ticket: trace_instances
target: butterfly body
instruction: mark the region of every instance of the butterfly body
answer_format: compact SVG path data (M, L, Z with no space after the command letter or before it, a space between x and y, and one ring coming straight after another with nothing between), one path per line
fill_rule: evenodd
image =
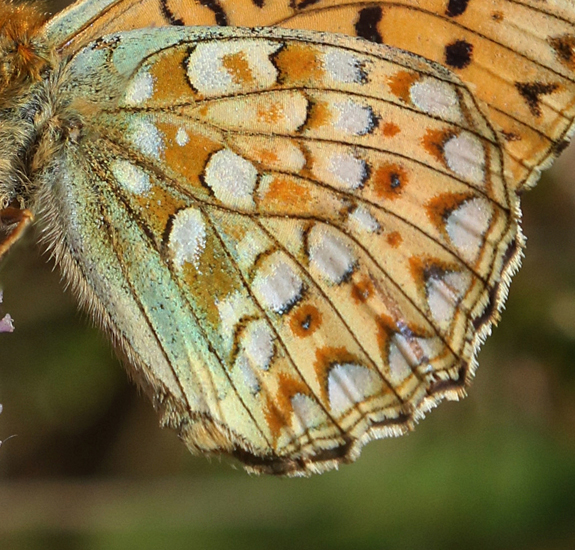
M250 471L300 476L328 469L356 458L363 443L373 438L404 433L437 401L462 397L475 369L475 353L496 318L522 247L516 181L510 181L509 154L477 94L446 68L405 51L349 37L294 29L214 27L114 28L107 10L136 8L129 2L82 2L48 23L17 34L4 31L4 86L1 90L0 206L9 222L6 250L33 215L42 219L45 242L83 306L110 335L129 370L160 412L162 425L173 427L192 451L236 455ZM155 24L153 12L137 11L149 18L145 27ZM99 25L103 34L83 39Z

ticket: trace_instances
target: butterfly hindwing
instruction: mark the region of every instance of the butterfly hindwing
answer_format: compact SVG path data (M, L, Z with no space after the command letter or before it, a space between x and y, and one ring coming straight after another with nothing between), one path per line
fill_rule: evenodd
M457 398L473 374L477 342L486 332L503 296L521 237L515 219L516 200L504 181L501 147L465 85L441 68L409 54L350 38L275 29L173 29L140 30L108 36L79 51L66 69L62 98L86 114L79 137L70 140L57 161L59 179L45 201L52 232L63 237L56 251L88 306L111 332L132 365L134 374L163 412L163 423L176 428L191 449L234 454L253 470L295 474L321 470L356 456L362 442L374 436L403 433L421 413L443 397Z

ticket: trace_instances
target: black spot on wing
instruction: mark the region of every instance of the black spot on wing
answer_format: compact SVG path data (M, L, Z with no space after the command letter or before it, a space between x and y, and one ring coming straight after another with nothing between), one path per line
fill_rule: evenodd
M301 0L303 1L298 4L297 9L304 9L310 6L319 2L319 0Z
M501 299L502 281L498 281L489 291L488 300L482 312L475 318L472 321L473 326L476 331L479 331L483 326L492 321L497 312ZM504 272L516 259L520 252L521 248L517 236L514 239L510 241L504 254L501 271Z
M457 375L446 380L439 380L431 385L428 391L430 395L434 396L438 394L440 395L455 391L461 395L461 391L469 381L469 372L470 370L468 361L461 361L460 365L457 372Z
M559 156L569 145L570 141L567 139L562 140L562 141L554 143L553 148L552 146L552 151L555 156Z
M553 37L549 38L548 40L556 55L562 63L573 70L575 70L575 35L566 34L561 36Z
M376 6L362 9L359 13L359 16L354 26L357 36L376 43L382 43L383 39L377 27L378 23L381 21L383 13L381 7Z
M160 7L162 15L169 25L176 26L184 26L185 22L180 18L177 17L172 11L168 5L168 0L160 0Z
M471 62L473 50L473 45L464 40L458 40L447 45L444 52L445 64L450 67L458 69L462 69L468 66Z
M252 0L252 3L256 6L260 8L263 8L265 1L266 0Z
M206 7L211 10L214 14L217 25L222 26L227 26L228 22L227 17L225 11L220 4L218 0L199 0L200 4Z
M169 244L170 236L173 230L174 225L177 215L184 209L179 209L171 215L168 219L163 232L160 245L160 253L163 259L168 263L171 261L171 253L169 248Z
M446 15L452 17L456 17L463 14L466 10L469 4L469 0L449 0L446 11Z
M539 82L516 82L515 86L519 93L524 99L526 102L532 115L538 117L542 115L540 96L550 94L556 91L559 87L559 85L555 83L551 84L546 84Z
M356 132L356 135L362 136L371 134L374 130L378 128L380 121L380 117L376 114L371 106L367 106L368 116L367 126L363 129Z
M513 132L501 131L501 134L505 141L510 142L520 141L522 137L518 134Z
M472 321L474 329L477 331L481 329L487 323L491 322L497 310L499 290L500 288L500 283L498 283L490 289L488 296L488 301L482 313Z

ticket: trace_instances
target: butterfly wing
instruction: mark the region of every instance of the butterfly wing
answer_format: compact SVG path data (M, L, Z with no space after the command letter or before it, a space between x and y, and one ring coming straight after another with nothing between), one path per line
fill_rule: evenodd
M104 34L146 26L189 25L277 26L342 33L398 47L438 62L456 73L484 105L481 107L496 131L505 153L505 173L511 187L520 189L536 182L540 170L566 147L575 116L575 6L571 0L558 0L543 3L531 0L510 1L452 0L441 2L434 0L404 0L397 2L382 0L366 3L360 0L276 0L263 2L254 0L212 0L193 3L163 0L98 0L78 3L48 25L49 36L66 51L72 51ZM410 98L404 98L406 106L410 106Z
M111 333L132 366L134 375L162 412L163 424L175 427L192 450L233 454L254 471L297 475L325 469L356 457L363 441L403 432L442 398L459 398L474 372L476 350L497 312L521 245L516 199L503 178L502 152L495 136L467 88L447 71L410 54L350 38L275 29L148 29L108 36L79 51L65 69L60 98L84 120L45 176L51 182L42 200L56 253L82 301Z

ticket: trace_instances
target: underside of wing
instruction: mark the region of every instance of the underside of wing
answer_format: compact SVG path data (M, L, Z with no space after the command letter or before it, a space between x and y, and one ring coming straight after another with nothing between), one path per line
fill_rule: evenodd
M442 398L460 398L473 375L477 348L497 315L521 246L517 200L504 181L502 147L468 89L447 71L411 55L350 38L274 29L214 29L145 30L111 36L81 50L70 62L62 94L75 106L91 113L77 142L69 144L60 162L61 177L53 195L62 218L53 215L50 224L65 237L69 269L82 296L112 332L135 367L134 374L164 414L163 423L175 427L192 450L236 455L252 471L296 475L324 470L355 458L365 440L403 433Z
M481 108L495 129L505 152L505 173L510 186L519 189L534 183L542 169L566 147L575 116L575 4L570 0L556 0L544 3L532 0L456 0L402 0L398 2L379 0L366 3L362 0L276 0L270 1L246 0L201 0L197 2L182 2L178 0L94 0L73 6L49 25L49 35L68 53L105 34L149 26L184 25L277 26L342 33L401 48L440 63L456 73L482 104Z

